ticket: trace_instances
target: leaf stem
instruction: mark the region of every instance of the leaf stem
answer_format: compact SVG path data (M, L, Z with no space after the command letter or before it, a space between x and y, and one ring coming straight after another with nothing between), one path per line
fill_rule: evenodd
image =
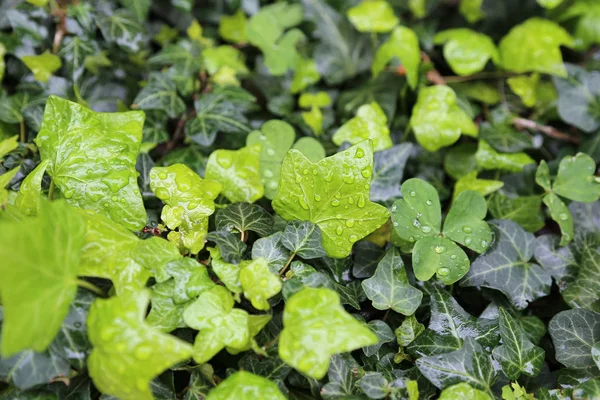
M294 253L292 253L281 271L280 270L280 274L279 272L280 277L284 276L284 275L292 261L296 254Z
M25 143L26 139L26 128L24 120L25 119L21 119L20 124L20 141L23 143Z
M263 344L262 349L266 351L267 350L271 347L278 342L280 335L281 334L277 334L276 337L264 345Z
M543 133L548 136L560 140L562 140L577 144L579 143L579 139L575 137L570 136L559 131L552 126L542 125L532 120L524 118L514 118L512 122L518 129L524 129L524 128L536 130Z
M99 288L95 285L85 280L81 279L77 279L76 281L78 286L85 288L98 295L106 298L106 294Z
M55 183L53 179L52 179L50 183L48 194L48 200L52 201L53 199L55 187Z

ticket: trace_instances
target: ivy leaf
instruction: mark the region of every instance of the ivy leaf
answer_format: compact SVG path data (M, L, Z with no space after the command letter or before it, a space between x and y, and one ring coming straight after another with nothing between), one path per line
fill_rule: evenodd
M486 35L464 28L446 30L438 33L434 37L434 44L444 44L443 53L446 60L449 64L453 71L462 76L470 75L483 70L490 59L499 64L499 55L495 45L491 38Z
M284 266L290 257L290 252L282 245L281 241L283 234L282 232L277 232L272 235L255 241L252 248L252 259L255 260L259 258L264 258L267 262L272 272L279 272Z
M272 232L273 226L273 217L263 208L255 204L243 203L234 203L219 211L216 215L215 224L217 230L230 230L234 229L240 232L252 231L257 233L262 236L267 236Z
M432 152L448 146L454 143L458 140L462 133L477 137L478 131L471 118L456 104L456 95L450 87L441 85L437 85L424 88L419 91L417 101L413 109L410 121L409 122L420 145L428 151Z
M600 198L600 179L594 176L596 165L593 159L585 153L579 153L572 157L566 157L561 160L556 177L552 186L552 191L561 196L575 201L588 203L596 201Z
M260 161L261 145L250 145L237 150L226 150L222 149L212 152L208 160L206 167L205 178L219 182L224 186L222 192L225 197L232 202L245 202L252 203L264 196L264 189L259 170Z
M326 253L321 244L322 242L322 233L319 227L309 221L290 221L287 224L280 240L281 245L294 254L306 259L313 259L322 257L326 255Z
M368 357L378 353L382 346L387 343L393 342L395 338L394 332L391 330L390 326L383 321L379 320L372 320L366 325L378 336L378 343L374 345L363 348L364 354Z
M278 192L281 164L287 152L294 144L295 136L294 128L286 122L278 120L272 120L263 124L260 131L257 130L250 132L246 140L247 146L261 144L260 165L260 170L262 181L265 187L265 197L272 200Z
M243 292L239 276L242 266L239 262L236 264L228 262L222 258L220 248L215 248L207 247L208 250L211 256L211 266L213 271L224 285L232 292L238 294Z
M328 369L331 355L350 351L377 343L377 336L346 312L341 305L338 294L334 290L323 288L317 289L305 288L287 300L284 310L283 319L284 327L280 334L279 347L279 355L283 361L307 375L315 379L320 379L324 377Z
M466 338L462 348L453 352L435 356L421 357L416 361L416 365L420 372L438 388L443 389L458 383L464 382L491 395L491 387L496 378L496 373L493 367L491 358L475 340L471 338Z
M215 389L211 390L206 398L208 400L253 400L259 398L266 400L283 400L286 398L281 392L276 383L257 375L244 371L240 371L231 375L217 386Z
M193 358L199 365L208 361L227 345L236 348L243 348L250 339L248 324L248 313L240 309L234 309L234 300L229 290L222 286L216 286L212 289L202 292L195 302L188 306L184 312L184 320L188 326L200 331L197 336L194 345Z
M61 59L47 50L43 54L31 56L22 56L21 61L31 70L34 75L34 78L40 82L47 83L50 78L62 65Z
M47 348L58 332L69 309L69 305L75 297L77 286L76 278L85 229L85 225L80 216L71 208L63 202L56 202L44 206L39 217L16 222L4 222L2 228L11 234L6 237L0 251L3 261L0 270L3 278L0 282L0 288L4 309L1 349L2 357L8 357L26 349L32 349L40 353ZM39 278L43 276L44 284L39 286Z
M578 48L587 48L593 44L600 42L600 36L595 28L600 12L600 8L597 3L592 0L579 0L569 5L570 5L561 15L561 20L565 20L573 18L578 18L575 24L574 34L576 39L576 44Z
M535 71L563 77L567 77L567 71L563 63L560 47L562 45L569 47L573 47L573 38L559 25L549 20L533 17L511 29L507 35L500 41L499 48L503 68L510 71L520 73Z
M561 4L564 0L537 0L537 2L545 8L550 9L551 9L555 8Z
M544 360L545 354L543 349L534 345L529 340L522 331L516 319L512 317L509 313L500 307L500 317L499 321L500 333L503 344L495 348L493 352L494 358L500 362L503 371L508 378L515 381L522 373L531 376L537 376L544 364Z
M148 15L149 9L150 11L151 1L149 0L121 0L121 3L130 11L135 14L137 20L143 23L146 19Z
M569 368L580 369L596 366L592 354L592 346L600 340L600 313L579 308L560 312L553 317L549 325L549 332L552 338L556 354L556 359Z
M210 278L206 267L195 260L191 258L186 257L168 263L164 268L165 273L173 278L175 284L173 288L172 297L176 304L184 303L196 298L200 293L213 287L214 283Z
M481 9L483 4L483 0L460 0L459 10L460 14L464 16L467 21L472 24L480 20L486 16L485 12Z
M420 304L423 296L422 292L410 285L399 251L393 248L387 252L383 259L380 261L374 275L370 278L362 281L362 286L367 296L372 301L374 309L385 310L391 309L404 315L412 315Z
M321 76L318 70L316 62L312 59L300 58L296 66L296 70L290 88L292 94L298 93L310 86L316 83L320 80Z
M559 114L562 120L577 127L585 132L592 133L600 127L599 99L600 93L599 85L600 81L600 73L596 71L588 72L578 66L567 64L567 69L569 76L565 78L554 78L554 83L558 93L558 101L557 106Z
M523 152L517 153L500 153L496 151L484 140L480 140L477 152L475 154L475 159L478 166L485 170L505 170L511 172L520 172L526 165L535 164L535 162L530 156Z
M383 71L385 67L392 59L396 58L399 60L406 71L406 76L410 87L414 90L418 84L419 74L419 68L421 60L419 41L417 36L414 31L409 28L403 26L399 26L394 29L388 40L377 50L371 69L373 76L376 77Z
M349 254L354 243L372 232L385 223L389 216L387 209L369 201L370 178L372 174L372 147L369 141L364 141L337 154L314 163L309 160L297 150L291 149L284 159L281 172L280 188L272 204L276 212L286 220L308 220L317 225L323 234L322 244L328 255L335 258L343 258Z
M536 92L539 80L539 73L534 73L529 76L518 76L512 77L507 79L507 83L513 92L518 95L525 106L530 107L535 106L537 93Z
M407 346L415 340L425 329L424 325L418 322L418 321L414 315L406 317L402 323L394 332L399 346L403 347Z
M70 369L68 362L58 355L52 352L46 352L42 353L31 350L26 350L9 357L3 357L0 361L0 377L2 381L15 386L20 389L29 389L36 386L49 383L58 378L59 379L68 376ZM24 396L14 397L10 397L10 389L3 392L3 396L5 396L9 399L20 399Z
M473 263L469 272L460 286L484 286L502 291L516 308L521 309L527 307L528 303L550 293L551 279L550 274L537 264L530 262L534 251L534 236L512 221L497 220L490 223L494 228L495 234L495 242L487 253L478 257Z
M51 95L47 101L41 128L35 141L39 148L42 160L50 160L47 171L67 202L78 207L100 213L131 230L141 229L146 224L146 214L137 184L135 165L141 141L144 116L142 112L110 113L97 113L77 104Z
M414 147L411 143L403 143L389 149L378 152L374 155L374 162L370 193L370 197L372 201L385 201L401 197L400 184L403 178L405 167Z
M192 301L177 304L174 299L176 288L175 280L170 279L152 286L151 301L151 309L146 319L146 323L153 328L163 332L170 332L178 328L186 327L183 317L183 313L186 307L190 305Z
M394 15L394 11L386 0L377 0L373 1L365 1L349 9L346 13L350 21L359 32L370 32L383 33L391 31L399 22L398 18Z
M391 139L386 117L382 109L376 102L361 106L357 111L356 116L347 122L338 129L332 137L332 141L339 146L345 142L355 145L366 139L371 139L373 146L375 152L390 148L393 144Z
M542 198L539 196L528 196L510 197L500 193L494 193L488 200L488 207L490 212L494 218L511 220L516 222L529 232L536 232L546 224L541 209Z
M356 393L355 384L362 368L350 354L340 354L331 356L331 362L327 373L328 383L323 386L320 393L324 399L334 399L340 396L352 395Z
M260 258L241 268L239 279L244 292L244 296L251 301L254 308L265 311L269 310L270 306L267 300L281 291L282 287L281 279L270 271L269 267L265 259Z
M247 42L247 19L242 9L238 9L236 13L232 15L223 15L219 20L219 35L226 40L237 44L241 44Z
M147 85L139 92L135 98L133 107L143 110L161 110L166 112L170 118L176 118L185 111L185 104L182 99L178 96L175 83L169 76L164 73L150 73Z
M157 197L166 203L161 214L161 218L169 228L173 230L178 229L178 232L169 232L169 239L182 247L188 249L192 254L196 254L203 248L208 228L208 217L214 213L214 200L218 195L222 187L220 183L202 179L197 174L184 164L175 164L168 167L154 167L150 172L150 187Z
M474 191L484 196L492 193L498 190L504 186L504 182L497 180L481 179L477 178L478 171L473 171L463 176L456 182L453 195L453 199L456 199L462 192L469 190Z
M174 337L155 330L143 323L150 296L149 290L142 290L137 292L129 291L108 299L98 299L92 305L87 322L90 340L94 348L88 359L89 373L95 385L101 392L125 399L132 398L143 400L153 398L150 388L150 380L174 364L188 359L192 352L190 345Z
M126 50L132 53L136 53L140 51L145 41L145 37L142 26L135 16L127 10L120 9L108 14L101 15L97 20L97 24L102 34L107 42L113 43Z
M492 400L492 397L487 393L472 387L467 383L463 382L450 386L443 390L440 395L439 400L455 400L459 399L482 400Z
M26 215L29 216L37 215L40 207L41 197L41 185L43 177L49 163L49 160L45 160L40 163L21 183L19 191L15 200L15 206Z
M241 261L243 254L246 250L246 244L239 239L238 236L228 231L221 230L211 232L207 235L207 239L214 242L219 246L219 257L222 257L226 262L238 264Z

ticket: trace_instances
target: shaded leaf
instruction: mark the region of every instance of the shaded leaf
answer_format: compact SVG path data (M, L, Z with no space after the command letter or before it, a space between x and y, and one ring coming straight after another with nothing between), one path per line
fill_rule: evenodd
M596 365L592 355L592 348L600 337L600 313L583 309L574 309L560 312L553 317L549 325L549 332L552 338L556 354L556 359L569 368L577 369L581 369Z
M257 205L246 203L234 203L219 211L216 216L215 223L217 230L230 230L235 229L240 232L252 231L257 233L262 236L266 236L271 233L273 224L273 217L263 208Z
M322 257L326 255L326 253L321 244L322 242L322 236L321 231L318 226L308 221L290 221L287 224L280 240L281 245L291 252L305 259L312 259Z

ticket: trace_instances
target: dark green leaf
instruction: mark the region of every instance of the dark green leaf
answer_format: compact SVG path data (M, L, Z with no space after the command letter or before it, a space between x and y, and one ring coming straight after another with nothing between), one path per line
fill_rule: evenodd
M592 348L594 344L600 340L600 313L595 312L583 309L575 309L560 312L553 317L549 325L549 331L555 348L557 360L569 368L577 369L581 369L596 365L592 356Z
M234 203L219 211L216 216L215 222L217 230L230 230L235 229L239 232L253 231L257 233L261 236L266 236L271 233L273 224L273 217L263 208L255 204L243 203Z

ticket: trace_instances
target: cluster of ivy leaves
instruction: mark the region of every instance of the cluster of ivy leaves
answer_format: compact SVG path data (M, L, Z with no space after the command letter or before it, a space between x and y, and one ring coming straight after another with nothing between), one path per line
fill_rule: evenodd
M600 399L600 176L600 2L596 0L233 0L0 0L0 399L242 400L317 399L567 400Z

